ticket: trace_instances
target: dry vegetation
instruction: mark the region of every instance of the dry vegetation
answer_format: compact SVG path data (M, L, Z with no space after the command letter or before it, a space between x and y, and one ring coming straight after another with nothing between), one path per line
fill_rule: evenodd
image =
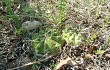
M108 0L28 0L1 0L0 3L0 56L0 70L110 70L110 17L110 1Z

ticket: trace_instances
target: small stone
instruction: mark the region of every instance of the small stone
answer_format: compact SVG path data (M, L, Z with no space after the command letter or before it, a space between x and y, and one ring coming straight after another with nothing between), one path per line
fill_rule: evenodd
M84 58L87 59L93 59L93 56L90 54L86 54Z
M105 57L110 58L110 54L106 54Z
M35 29L37 29L43 24L38 21L36 21L30 22L32 21L27 21L22 24L22 29L25 31L29 31Z

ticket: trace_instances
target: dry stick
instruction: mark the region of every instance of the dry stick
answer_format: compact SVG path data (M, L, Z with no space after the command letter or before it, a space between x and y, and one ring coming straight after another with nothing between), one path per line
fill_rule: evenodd
M38 63L40 62L38 62L34 61L36 62L31 62L23 65L15 68L9 69L7 70L13 70L25 67L31 65Z
M43 61L44 61L54 56L50 56L42 60L31 62L23 65L15 68L9 69L7 70L13 70L25 67L31 65L39 63L39 64Z

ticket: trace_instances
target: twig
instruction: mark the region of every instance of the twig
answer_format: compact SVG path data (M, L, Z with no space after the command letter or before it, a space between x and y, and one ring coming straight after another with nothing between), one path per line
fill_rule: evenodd
M13 70L25 67L31 65L39 63L37 64L39 64L44 61L50 59L48 58L54 57L52 55L42 60L30 62L21 66L15 68L9 69L7 70Z
M23 65L15 68L9 69L7 70L13 70L25 67L31 65L38 63L40 62L33 61L35 62L31 62Z

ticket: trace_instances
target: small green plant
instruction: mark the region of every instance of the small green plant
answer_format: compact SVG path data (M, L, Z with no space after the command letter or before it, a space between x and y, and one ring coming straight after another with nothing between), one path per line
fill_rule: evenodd
M50 53L51 54L56 53L60 50L62 42L62 37L61 39L60 32L56 29L52 29L48 28L45 30L41 30L39 31L41 32L30 35L32 36L32 46L35 48L36 52L44 54L46 53Z
M61 0L59 1L58 1L56 5L57 7L59 19L58 18L58 23L60 23L61 24L64 20L66 16L66 11L67 13L66 9L67 11L67 4L66 0Z
M35 17L35 13L34 9L33 9L28 6L24 6L22 10L23 11L23 15Z
M73 31L66 28L67 29L63 30L62 37L67 43L69 45L74 46L78 45L82 42L83 38L83 36L80 32L76 31Z
M20 22L20 18L18 14L16 13L15 15L14 11L16 11L12 8L14 5L14 0L4 0L2 1L6 6L5 7L7 12L6 15L7 16L4 16L6 19L7 20L12 23L12 22L15 23L15 28L16 26L15 30L15 34L18 35L23 33L21 27Z
M107 43L109 46L110 44L110 36L108 36L106 44Z
M99 35L99 33L98 32L93 34L86 40L88 42L86 43L90 43L94 42L94 41Z
M62 42L63 43L62 39L63 40L61 36L62 35L61 32L63 30L59 30L60 26L61 26L64 19L65 19L67 6L67 1L65 0L61 0L59 1L55 1L55 3L52 3L49 1L46 2L46 5L42 5L44 4L41 5L42 2L40 3L39 1L40 6L38 6L40 10L43 14L48 20L46 20L47 22L50 21L53 23L48 22L51 24L58 25L58 27L52 28L48 27L47 30L40 30L40 32L32 35L33 39L32 37L33 42L32 46L34 47L37 52L43 53L50 52L48 53L53 53L59 51L61 47ZM44 8L46 9L44 9L40 8L44 6L45 6ZM34 5L39 5L37 4L36 4Z
M9 0L4 0L2 1L6 6L7 15L13 15L14 13L13 14L13 9L11 8L14 2L15 1Z
M66 8L67 10L67 4L66 0L58 0L60 1L56 1L55 4L52 4L48 2L47 5L47 10L45 12L47 13L43 15L47 15L46 16L48 19L50 21L57 25L62 24L62 23L66 16L66 10L67 12Z
M106 51L104 50L98 50L94 52L96 52L96 54L102 54Z
M50 66L50 68L54 70L56 66L56 64L52 63Z

